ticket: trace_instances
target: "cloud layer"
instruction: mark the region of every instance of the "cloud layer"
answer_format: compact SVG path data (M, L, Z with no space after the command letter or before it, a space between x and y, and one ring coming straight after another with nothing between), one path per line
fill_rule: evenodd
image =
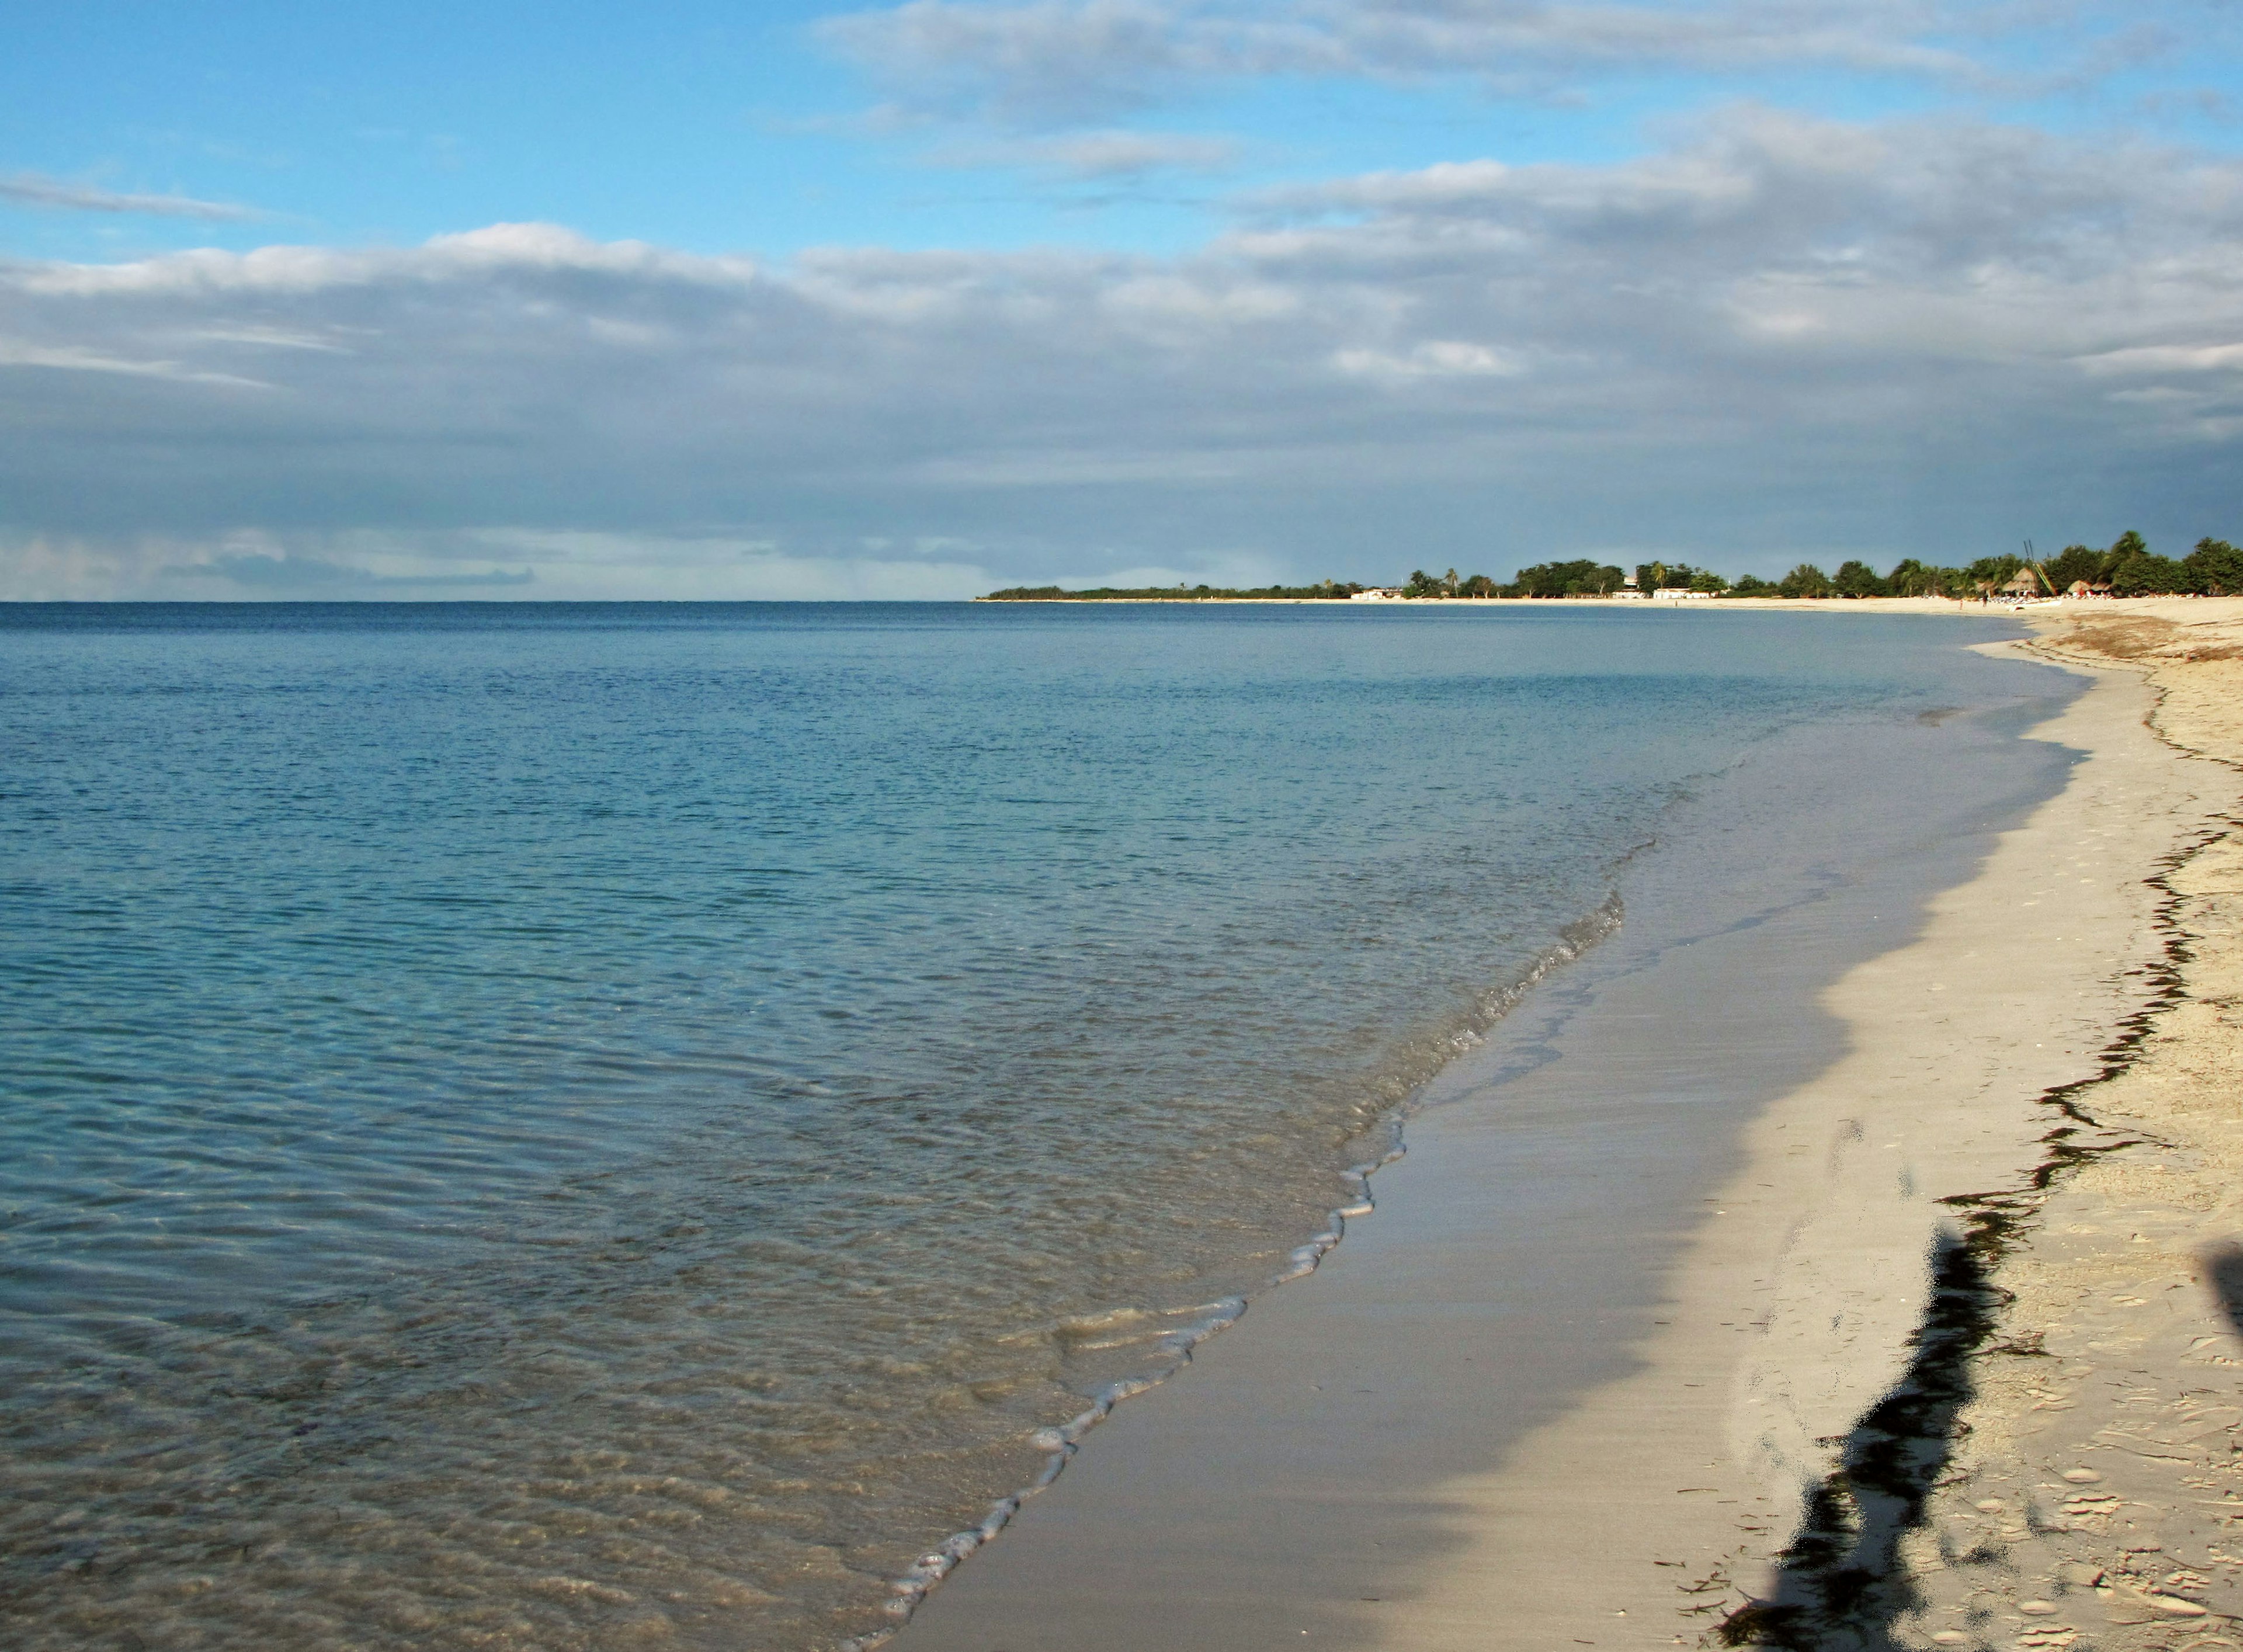
M247 221L261 216L255 210L243 206L174 195L117 192L65 182L34 173L22 172L0 179L0 202L34 207L116 214L140 214L214 221Z
M996 581L1169 569L1247 577L1391 576L1420 563L1491 570L1596 548L1666 548L1736 572L1809 553L1968 556L2024 536L2243 533L2231 512L2243 412L2243 165L2219 158L2072 144L2021 128L1931 121L1862 126L1737 109L1662 153L1610 166L1464 164L1343 179L1243 202L1236 229L1185 258L827 250L779 269L509 225L403 249L199 252L116 266L0 265L0 594L346 594L358 578L477 580L490 595L957 594Z
M1402 79L1472 77L1505 91L1546 90L1588 76L1649 71L1726 74L1821 70L1966 84L2001 80L1997 42L2056 32L2079 61L2061 70L2172 49L2178 33L2091 3L2056 7L2018 0L1599 0L1587 3L1526 0L907 0L907 3L835 17L820 28L826 43L881 78L899 97L923 105L1041 122L1095 118L1152 103L1206 79L1279 76Z
M926 158L934 165L1021 167L1067 179L1106 183L1135 179L1162 172L1218 172L1229 169L1238 159L1243 145L1236 140L1217 136L1120 130L1097 130L1060 134L946 143L928 152Z

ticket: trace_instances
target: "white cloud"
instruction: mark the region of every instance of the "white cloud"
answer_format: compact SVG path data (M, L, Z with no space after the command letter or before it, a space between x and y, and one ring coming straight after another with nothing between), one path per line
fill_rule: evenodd
M2243 343L2223 342L2215 344L2147 346L2109 351L2081 358L2081 365L2092 374L2198 374L2218 371L2243 371Z
M33 207L119 214L144 214L211 220L248 220L263 215L253 208L173 195L117 192L51 179L35 173L21 172L0 179L0 201Z
M981 595L998 583L986 568L953 556L791 556L765 540L509 529L353 531L231 531L205 537L167 533L10 532L0 529L0 590L7 600L944 600Z
M1462 341L1422 341L1404 354L1355 348L1336 352L1334 361L1344 373L1406 379L1431 377L1478 376L1513 377L1528 371L1521 352L1494 348Z
M1286 564L1263 553L1216 548L1195 559L1189 568L1160 562L1102 569L1091 572L1068 571L1035 580L1037 584L1054 584L1073 590L1097 588L1119 589L1155 589L1204 584L1220 588L1256 588L1294 582Z
M1236 140L1216 135L1105 130L1047 137L946 143L927 152L930 164L960 167L1009 166L1047 172L1075 180L1109 181L1136 179L1155 172L1221 172L1236 165L1243 148Z
M0 367L30 367L67 372L114 374L171 380L178 382L232 386L257 389L273 388L266 382L226 373L184 368L177 361L129 359L71 345L45 345L0 336Z
M2052 7L2023 0L1593 0L1528 4L1521 0L906 0L906 3L845 15L820 24L821 37L911 103L1035 121L1081 122L1154 102L1200 79L1265 76L1477 78L1494 90L1541 94L1587 76L1665 71L1727 74L1815 68L1973 85L1997 81L1996 43L2028 37L2065 66L2025 77L2033 85L2087 81L2175 50L2175 30L2145 27L2135 14L2105 3Z
M1348 179L1255 200L1239 229L1184 257L826 249L781 268L512 225L399 249L194 252L118 266L0 263L10 339L0 392L0 594L195 581L490 578L530 571L534 595L943 595L1099 566L1193 571L1244 556L1271 576L1377 577L1435 563L1499 571L1577 546L1652 542L1734 570L1802 543L1945 556L1981 542L2243 532L2232 516L2243 314L2243 164L2217 156L2070 142L2024 129L1946 122L1851 125L1736 109L1666 152L1610 165L1459 165Z
M242 345L253 347L348 353L351 346L340 338L247 323L202 329L192 335L198 341Z
M473 232L437 236L417 248L343 249L277 245L239 253L215 249L198 249L109 266L19 261L6 273L7 283L26 293L53 296L138 293L185 298L228 293L285 295L388 287L452 283L480 273L524 277L565 273L731 287L754 280L758 266L749 259L687 255L631 240L599 244L561 226L535 223L502 223Z

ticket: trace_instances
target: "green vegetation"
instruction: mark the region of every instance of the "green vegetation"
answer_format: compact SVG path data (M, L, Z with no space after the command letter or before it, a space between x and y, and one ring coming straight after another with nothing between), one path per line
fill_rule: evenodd
M1901 597L1920 597L1936 594L1938 589L1938 577L1942 570L1910 557L1903 559L1885 579L1886 594Z
M2116 596L2174 594L2243 595L2243 553L2225 541L2204 537L2186 557L2176 560L2152 553L2139 534L2128 531L2105 551L2080 545L2070 546L2047 563L2046 572L2059 591L2083 579L2091 586L2107 583Z
M1637 589L1646 593L1662 589L1681 589L1716 595L1730 588L1730 582L1720 575L1684 563L1669 564L1656 561L1636 567Z
M2206 537L2187 557L2179 561L2152 553L2139 534L2129 530L2105 550L2075 544L2040 563L2011 554L1981 558L1960 569L1929 565L1913 557L1903 559L1882 578L1864 563L1849 560L1832 577L1813 564L1802 563L1775 584L1748 577L1731 588L1731 594L1789 597L1941 596L1963 600L1997 595L2023 573L2043 596L2066 593L2078 582L2119 597L2164 594L2243 595L2243 552L2224 541Z
M1748 575L1731 583L1717 574L1684 563L1648 563L1636 568L1636 587L1644 593L1677 588L1714 595L1803 598L1939 596L1960 600L1990 598L2024 574L2042 596L2065 593L2078 582L2118 597L2169 594L2243 595L2243 551L2224 540L2203 537L2187 556L2178 560L2152 553L2139 534L2129 530L2105 550L2074 544L2041 563L2012 555L1983 557L1963 568L1939 567L1906 557L1883 577L1858 559L1841 563L1835 576L1804 562L1775 583ZM1507 585L1478 574L1460 577L1453 567L1440 576L1414 570L1402 590L1413 599L1604 597L1623 590L1626 577L1620 567L1583 559L1524 567ZM1327 580L1312 586L1249 589L1186 587L1067 590L1056 586L1018 587L992 593L985 601L1292 599L1345 600L1367 588L1358 583Z
M1555 597L1591 595L1606 595L1623 587L1624 575L1619 567L1583 560L1541 564L1520 570L1511 585L1500 588L1499 594L1509 597Z
M2203 584L2207 594L2243 595L2243 551L2227 542L2206 537L2201 538L2183 563Z
M1868 564L1857 560L1849 560L1842 563L1830 583L1833 593L1842 597L1883 597L1889 594L1888 581L1879 577Z

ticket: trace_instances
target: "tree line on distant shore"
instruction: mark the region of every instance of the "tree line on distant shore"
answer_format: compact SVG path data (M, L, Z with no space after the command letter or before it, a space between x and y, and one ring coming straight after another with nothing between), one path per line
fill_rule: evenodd
M1862 561L1848 560L1833 574L1803 562L1777 581L1746 575L1733 582L1688 564L1646 563L1636 568L1636 588L1645 591L1680 588L1715 595L1805 598L1938 596L1969 601L2000 591L2026 570L2045 595L2061 594L2078 583L2122 597L2173 594L2243 595L2243 551L2225 541L2204 537L2186 557L2176 560L2152 553L2139 534L2130 530L2105 550L2076 544L2040 563L2014 554L1981 558L1963 568L1943 567L1905 557L1884 576ZM1627 583L1620 567L1578 561L1524 568L1500 595L1544 597L1608 595Z
M1967 600L2002 590L2024 574L2045 595L2060 595L2080 584L2118 597L2163 595L2243 595L2243 552L2224 540L2204 537L2186 556L2179 560L2152 553L2139 533L2129 530L2106 549L2075 544L2041 562L2014 555L1982 558L1962 569L1938 567L1908 557L1883 577L1858 560L1843 563L1833 577L1812 564L1802 564L1776 583L1746 577L1731 588L1732 595L1846 597L1939 596Z
M1748 575L1734 581L1687 563L1647 563L1636 567L1634 589L1643 591L1681 589L1708 595L1802 598L1937 596L1968 601L2001 591L2024 571L2048 595L2061 594L2078 583L2119 597L2172 594L2243 595L2243 551L2225 541L2205 537L2186 557L2176 560L2152 553L2139 533L2129 530L2105 550L2075 544L2041 563L2014 555L1983 557L1963 568L1937 567L1910 556L1881 576L1865 562L1848 560L1833 575L1804 562L1775 582ZM1553 598L1609 596L1627 587L1627 574L1617 565L1584 559L1524 567L1507 585L1479 574L1460 577L1453 568L1438 576L1415 570L1401 590L1404 596L1420 600L1502 597ZM1327 580L1309 586L1109 588L1068 590L1055 585L1011 588L992 593L987 601L1157 600L1346 600L1368 589L1360 583Z

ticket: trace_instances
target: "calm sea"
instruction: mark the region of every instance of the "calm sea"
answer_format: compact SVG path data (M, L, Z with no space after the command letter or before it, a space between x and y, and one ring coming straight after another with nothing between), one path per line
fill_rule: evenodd
M1632 859L1683 854L1674 806L1777 738L1842 765L1849 739L1958 708L1999 723L2024 669L1961 650L1998 628L1940 619L1527 609L375 604L0 608L0 1623L13 1647L810 1648L879 1634L920 1557L1044 1475L1087 1408L1165 1370L1335 1231L1400 1103L1537 978L1608 931Z

